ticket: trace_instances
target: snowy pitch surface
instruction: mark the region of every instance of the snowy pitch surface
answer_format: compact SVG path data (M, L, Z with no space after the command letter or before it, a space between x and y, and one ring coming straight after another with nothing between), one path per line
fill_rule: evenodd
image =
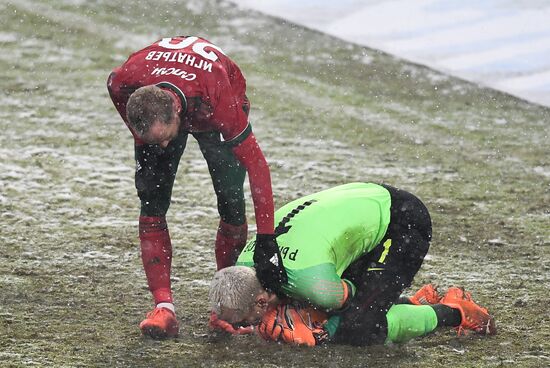
M550 106L550 4L547 0L458 0L339 0L234 0L238 4L312 28L358 44L376 48L405 59L472 81L545 105Z
M126 5L121 1L20 1L0 4L0 79L2 87L0 95L0 214L2 221L0 238L0 367L201 366L360 367L364 366L425 367L541 367L549 362L548 308L550 232L548 222L550 172L548 138L549 110L402 61L276 20L240 11L227 2L189 1L174 7L171 1ZM107 96L105 81L111 69L125 60L128 54L158 38L182 33L202 35L219 45L240 64L248 80L254 129L272 167L276 203L280 205L298 196L341 183L360 180L381 181L412 191L424 199L434 218L434 241L414 287L429 281L441 286L464 285L496 315L500 335L490 338L458 338L448 329L400 347L357 348L332 346L318 349L303 349L265 343L251 336L224 340L207 334L207 287L215 268L213 246L217 219L214 196L207 170L195 143L189 145L181 163L169 218L174 247L173 286L182 328L180 339L158 342L141 338L137 326L152 304L140 262L137 235L138 204L133 186L132 140Z

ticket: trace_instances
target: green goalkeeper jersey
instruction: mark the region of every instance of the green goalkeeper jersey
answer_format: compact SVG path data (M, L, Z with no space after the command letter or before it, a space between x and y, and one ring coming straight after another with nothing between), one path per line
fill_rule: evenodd
M284 266L288 275L288 283L283 286L283 292L290 298L301 300L326 309L337 309L344 303L347 292L341 278L342 273L351 263L378 245L386 233L390 219L390 209L391 201L389 192L382 186L370 183L349 183L303 197L287 204L275 212L276 235ZM256 240L251 240L245 247L238 258L237 265L253 266L253 256Z

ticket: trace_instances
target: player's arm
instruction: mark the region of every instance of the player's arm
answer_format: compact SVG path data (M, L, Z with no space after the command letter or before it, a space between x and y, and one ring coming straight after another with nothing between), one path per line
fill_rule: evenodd
M213 119L217 124L225 140L225 144L230 145L235 156L246 169L249 179L254 207L257 228L256 245L254 255L254 264L259 280L266 289L276 292L280 292L281 286L287 282L287 277L274 233L274 206L269 166L261 149L253 133L246 114L238 100L234 95L228 80L226 79L220 82L214 105Z
M257 330L260 337L266 340L271 341L283 342L295 345L301 345L312 346L319 345L327 341L329 337L329 333L325 327L327 320L327 314L311 307L306 308L296 305L282 304L274 308L269 310L262 318Z
M246 129L238 136L225 143L232 145L232 150L236 157L246 169L248 173L255 213L257 229L258 234L274 234L274 207L270 172L268 164L262 151L251 129L249 124Z
M314 272L292 275L293 270L289 271L295 287L294 291L289 285L285 287L285 292L293 298L306 301L312 306L304 308L298 305L282 304L275 308L268 311L263 317L257 329L258 334L266 340L278 341L298 345L316 346L327 341L335 334L341 320L341 316L338 312L346 307L355 294L355 286L348 280L342 279L336 274L334 265L320 265L320 267L313 267L308 270ZM327 312L328 310L334 311L330 316Z
M274 232L274 208L269 167L252 131L250 130L247 137L233 147L233 152L238 160L245 166L248 174L254 205L257 227L256 244L254 254L254 264L259 280L266 289L279 293L282 285L287 282L287 277L282 260Z
M289 276L293 281L284 286L285 294L294 299L301 300L321 309L328 311L337 311L346 307L349 302L355 295L355 287L351 281L341 278L337 273L334 264L330 263L324 263L315 266L294 270L288 270Z

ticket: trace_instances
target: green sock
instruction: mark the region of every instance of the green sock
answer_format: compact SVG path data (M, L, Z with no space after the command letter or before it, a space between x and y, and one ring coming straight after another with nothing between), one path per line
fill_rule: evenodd
M392 306L386 315L388 326L388 332L386 342L402 343L419 336L423 336L434 330L437 326L438 322L437 316L434 310L431 306L424 305L422 306L402 304L398 304Z
M336 331L339 326L341 320L341 316L339 315L333 315L335 316L331 316L325 324L324 327L328 333L330 337L334 336L334 335Z

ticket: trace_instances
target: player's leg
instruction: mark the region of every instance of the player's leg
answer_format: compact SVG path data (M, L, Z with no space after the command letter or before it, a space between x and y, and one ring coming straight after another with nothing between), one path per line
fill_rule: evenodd
M408 192L390 186L384 185L390 193L392 200L391 213L393 232L397 234L401 233L405 233L407 229L417 230L422 238L430 242L432 234L431 220L427 209L420 199ZM445 326L451 326L455 327L460 325L462 318L459 310L440 303L442 297L433 285L429 284L424 286L411 297L400 297L397 303L406 303L418 305L423 304L430 305L437 317L438 327ZM413 272L411 279L417 271L413 271L420 267L419 259L424 258L425 254L422 247L407 249L409 261L405 260L404 266ZM418 313L418 309L412 308L407 309L412 310ZM410 243L405 235L405 243Z
M421 305L399 304L393 305L386 315L388 328L387 340L396 343L405 342L415 337L426 335L437 327L447 326L456 328L459 335L471 331L483 335L497 333L494 317L490 315L487 309L475 303L469 293L460 288L452 287L441 300L441 303L432 305Z
M420 267L421 262L416 262L418 256L425 251L410 252L416 254L412 257L415 262L410 261L403 250L403 246L417 245L420 249L427 249L428 241L419 234L417 230L411 230L405 234L397 232L392 232L391 247L384 258L383 254L388 247L381 244L370 254L355 264L342 275L353 282L357 289L355 297L350 301L349 306L342 314L341 323L335 335L335 342L357 345L368 345L385 343L388 335L388 322L386 315L402 293L411 283L414 276Z
M180 159L186 145L187 134L181 134L164 149L157 145L136 145L135 150L136 167L135 184L141 203L141 209L139 221L139 234L141 249L141 256L149 288L153 296L156 308L140 326L143 333L155 337L177 336L178 332L178 324L175 318L170 279L172 254L172 247L166 219L166 214L170 205L172 190Z
M246 170L235 157L230 147L223 144L220 139L219 133L208 132L193 134L198 142L209 169L217 199L217 205L220 218L216 239L215 248L217 268L221 269L235 264L237 258L246 243L247 235L247 227L243 186L246 174Z
M386 340L388 333L388 323L386 315L392 306L398 299L404 289L410 286L414 277L418 271L428 250L431 237L431 221L427 210L420 200L409 193L402 191L397 192L393 187L389 192L392 197L391 220L385 237L378 246L347 269L343 276L353 282L357 286L357 291L347 310L342 313L342 321L335 335L335 341L356 345L365 345L382 343Z
M383 185L390 192L391 200L391 221L383 244L393 250L386 263L385 268L393 268L406 275L395 277L408 279L408 283L402 283L405 287L409 286L419 269L428 250L432 235L432 226L429 212L421 200L409 192L389 186ZM400 297L396 300L396 304L435 304L441 299L434 285L429 284L424 286L410 298ZM399 266L404 270L398 270Z
M451 325L456 327L458 334L465 334L469 331L484 335L487 334L491 335L497 332L494 316L491 315L487 309L477 304L473 299L471 293L464 290L464 288L454 287L450 287L438 305L433 308L445 308L453 310L456 316Z
M385 342L402 343L406 342L416 337L424 336L436 329L439 325L438 315L432 306L422 305L394 304L389 310L386 316L387 326L387 336Z

